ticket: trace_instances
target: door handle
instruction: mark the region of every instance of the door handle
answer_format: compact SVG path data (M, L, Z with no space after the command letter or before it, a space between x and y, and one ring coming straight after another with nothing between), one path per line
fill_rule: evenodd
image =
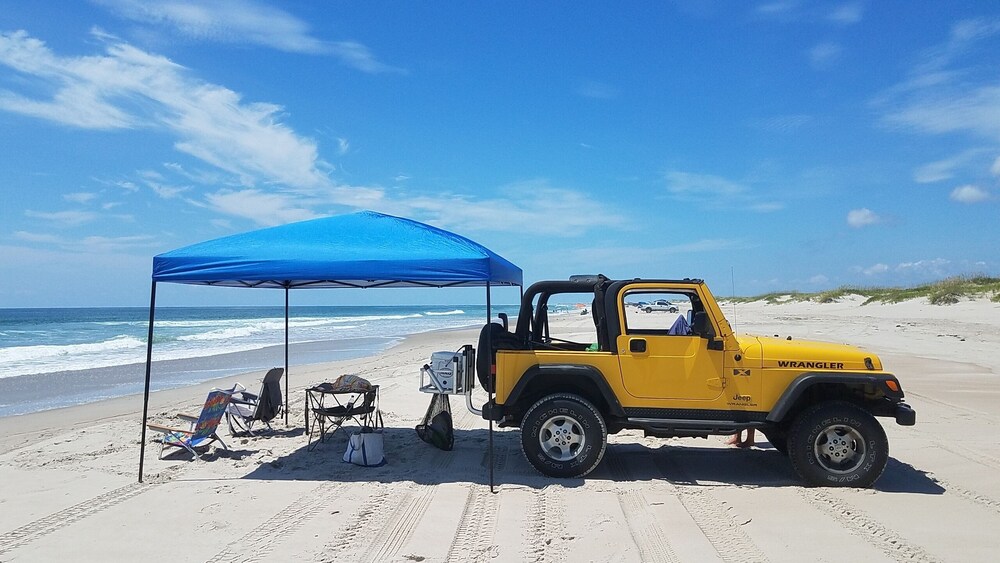
M645 339L638 338L634 338L629 340L629 351L632 353L645 353L647 350L647 343Z

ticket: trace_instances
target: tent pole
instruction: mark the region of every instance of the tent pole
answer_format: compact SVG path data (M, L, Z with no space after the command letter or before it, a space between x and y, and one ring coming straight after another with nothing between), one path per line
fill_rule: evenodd
M288 346L289 338L289 288L287 284L285 287L285 337L284 360L285 386L285 399L284 403L285 417L285 423L287 428L289 421L289 402L288 404L289 392L289 350Z
M494 458L493 423L492 405L489 420L489 431L488 435L489 439L489 480L490 490L492 494L498 493L494 488ZM486 283L486 302L487 326L492 322L491 305L491 288L488 280ZM491 391L488 391L488 402L492 403L493 397L493 389L495 389L495 374L490 369L490 387ZM488 343L486 353L488 354L488 358L492 358L492 338L487 338Z
M151 285L149 320L147 340L147 354L145 372L145 387L144 392L143 415L140 444L140 455L138 473L138 482L142 484L143 478L143 467L146 438L146 427L148 416L148 407L150 387L151 371L151 360L153 341L155 310L155 305L156 283L154 279Z

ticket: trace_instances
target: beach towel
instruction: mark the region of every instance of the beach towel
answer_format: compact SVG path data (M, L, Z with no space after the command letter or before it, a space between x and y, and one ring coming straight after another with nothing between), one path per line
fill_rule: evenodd
M365 392L370 391L372 387L371 383L367 380L356 375L350 374L344 374L337 378L331 385L332 391L342 391Z

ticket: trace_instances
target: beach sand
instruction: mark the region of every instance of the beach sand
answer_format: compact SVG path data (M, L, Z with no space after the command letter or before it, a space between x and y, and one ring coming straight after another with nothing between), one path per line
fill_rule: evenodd
M0 561L801 561L994 561L1000 546L1000 439L1000 305L983 300L936 307L919 300L899 304L861 306L858 298L835 303L740 304L734 322L739 332L857 344L879 353L887 369L896 373L919 417L915 428L880 419L889 437L891 458L884 474L871 490L803 488L786 460L758 432L757 447L744 450L725 446L721 438L662 440L629 430L613 436L601 467L584 479L556 480L538 475L522 457L518 432L504 429L494 434L497 495L488 489L487 422L467 411L461 397L451 398L456 427L455 450L444 453L420 441L414 433L431 397L417 391L418 369L433 352L475 342L477 331L434 332L413 336L379 356L321 365L296 366L292 357L289 426L277 421L272 434L246 439L222 434L230 450L215 449L201 461L176 455L158 461L159 446L149 434L143 484L137 481L142 398L132 397L0 420ZM348 431L308 452L303 427L304 387L353 372L380 384L388 464L371 469L341 462ZM151 395L151 421L168 422L177 411L197 413L209 388L239 381L256 392L262 372ZM590 318L573 316L559 322L583 326ZM723 306L732 322L733 305Z

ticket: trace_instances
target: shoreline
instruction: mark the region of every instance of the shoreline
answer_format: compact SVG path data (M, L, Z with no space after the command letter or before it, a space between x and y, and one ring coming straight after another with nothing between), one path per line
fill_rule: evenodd
M16 449L37 439L87 423L108 422L135 416L141 418L143 393L139 392L80 404L0 417L0 452ZM458 336L467 336L468 343L474 343L478 336L479 327L459 327L461 328L434 329L403 336L387 347L356 357L299 364L294 362L294 356L289 352L289 402L294 406L297 402L293 393L301 393L309 384L295 381L296 377L328 371L345 371L346 367L391 353L398 349L426 346L435 334L448 334L451 341ZM238 381L254 394L259 390L260 381L269 368L261 368L215 378L198 383L158 390L150 392L149 409L150 417L159 410L183 410L193 404L195 409L211 389L230 387ZM142 427L136 422L137 440ZM414 366L414 373L417 378L419 366ZM283 375L281 388L284 393L285 380ZM276 345L272 347L283 350L283 345ZM228 356L224 354L212 357Z

